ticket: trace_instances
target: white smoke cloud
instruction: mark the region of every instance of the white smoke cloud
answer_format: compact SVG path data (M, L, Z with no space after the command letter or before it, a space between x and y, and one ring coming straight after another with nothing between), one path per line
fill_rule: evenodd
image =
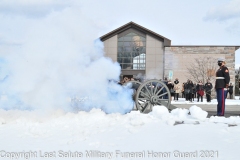
M18 34L15 39L21 43L17 46L11 46L11 49L0 53L0 68L2 72L0 74L1 81L0 88L1 93L0 108L11 109L15 108L20 109L38 109L61 108L67 110L71 110L75 108L88 111L92 108L100 108L107 113L117 112L124 113L129 112L133 106L132 102L131 91L118 85L111 81L118 81L120 73L120 68L119 64L113 62L109 59L103 57L103 44L97 39L99 31L98 25L90 21L76 9L72 8L67 8L60 12L52 12L44 18L38 19L29 19L17 16L15 18L19 21L23 19L27 24L25 28L21 27L19 31L14 31ZM76 104L70 103L69 98L76 97ZM79 101L85 97L85 101Z

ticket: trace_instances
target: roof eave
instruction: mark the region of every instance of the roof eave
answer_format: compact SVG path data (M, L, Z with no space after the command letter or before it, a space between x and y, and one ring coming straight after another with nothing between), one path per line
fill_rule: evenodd
M152 31L133 22L130 22L126 24L106 34L100 37L100 40L103 41L104 41L124 31L130 28L133 28L149 35L154 37L155 38L159 39L164 42L164 46L171 46L171 40Z

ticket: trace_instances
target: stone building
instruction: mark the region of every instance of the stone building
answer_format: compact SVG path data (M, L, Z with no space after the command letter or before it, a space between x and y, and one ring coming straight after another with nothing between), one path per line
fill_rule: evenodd
M147 79L162 79L166 77L169 79L179 78L180 82L184 82L191 78L195 82L198 80L206 81L207 78L214 80L216 68L218 68L217 63L217 58L225 58L227 64L226 64L229 69L232 83L235 83L235 73L234 69L235 63L235 52L240 46L233 46L193 45L171 45L171 40L133 22L130 22L100 37L104 44L105 56L110 57L113 61L117 61L121 67L121 76L138 76L139 74L143 75Z

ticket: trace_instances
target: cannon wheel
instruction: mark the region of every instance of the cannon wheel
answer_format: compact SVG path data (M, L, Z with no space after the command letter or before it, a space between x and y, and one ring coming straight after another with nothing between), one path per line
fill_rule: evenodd
M156 80L149 80L141 84L136 93L135 99L135 103L138 110L143 113L148 113L152 111L152 107L156 105L163 105L170 109L171 97L171 96L170 92L168 88L162 81Z

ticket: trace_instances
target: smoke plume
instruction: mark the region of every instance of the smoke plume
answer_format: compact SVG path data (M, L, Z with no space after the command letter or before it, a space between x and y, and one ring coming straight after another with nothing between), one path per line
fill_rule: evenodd
M70 111L73 110L83 110L88 111L94 108L99 108L103 110L107 113L112 113L116 112L125 113L130 111L133 106L131 95L131 90L122 87L117 84L121 70L119 64L114 62L110 59L104 57L103 46L102 42L97 38L101 28L96 24L87 19L77 10L66 8L64 10L52 12L46 16L35 19L22 16L15 16L15 21L9 21L10 28L14 28L16 21L20 22L18 31L14 31L15 36L9 35L10 38L0 45L0 89L1 95L0 104L0 108L5 109L21 109L25 110L42 109L52 109L59 108Z

